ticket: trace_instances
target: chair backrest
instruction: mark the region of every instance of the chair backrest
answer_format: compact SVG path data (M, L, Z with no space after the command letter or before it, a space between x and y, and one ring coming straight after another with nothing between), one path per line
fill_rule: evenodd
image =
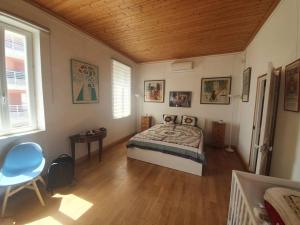
M2 172L8 174L18 174L26 171L31 170L39 166L44 158L42 148L38 144L31 142L27 142L29 143L23 143L15 146L9 151L4 160L4 163L2 168Z

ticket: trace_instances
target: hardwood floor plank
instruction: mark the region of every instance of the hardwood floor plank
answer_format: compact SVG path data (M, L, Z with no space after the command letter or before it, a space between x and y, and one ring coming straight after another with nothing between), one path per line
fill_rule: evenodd
M59 189L59 195L50 196L41 190L46 202L46 207L41 207L33 192L25 190L12 197L8 204L7 213L9 224L37 224L36 221L46 224L54 219L59 224L73 224L96 225L100 224L111 225L132 225L136 224L151 225L221 225L226 224L232 169L242 170L243 166L236 154L210 148L206 149L208 161L204 169L204 175L201 177L131 159L127 159L125 142L103 152L103 160L99 164L96 157L89 161L82 162L76 166L76 175L77 181L76 185Z

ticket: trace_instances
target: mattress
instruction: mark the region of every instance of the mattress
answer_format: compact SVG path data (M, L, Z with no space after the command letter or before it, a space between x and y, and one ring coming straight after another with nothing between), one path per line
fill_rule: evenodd
M146 151L158 151L164 153L173 155L185 158L201 163L205 163L205 156L203 150L203 133L201 129L197 127L188 126L184 125L176 125L178 124L171 125L161 124L157 124L149 129L137 134L128 141L127 147L137 147Z

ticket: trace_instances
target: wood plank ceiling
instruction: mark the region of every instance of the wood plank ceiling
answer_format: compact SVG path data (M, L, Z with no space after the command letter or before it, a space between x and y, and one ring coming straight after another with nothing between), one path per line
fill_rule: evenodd
M142 62L171 59L234 52L244 50L280 0L27 0L27 1L43 9L68 22L87 33L126 55L137 62Z

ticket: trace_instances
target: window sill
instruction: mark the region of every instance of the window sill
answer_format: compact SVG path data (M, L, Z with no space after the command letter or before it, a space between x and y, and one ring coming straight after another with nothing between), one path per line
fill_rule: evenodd
M43 132L46 130L44 129L33 129L35 130L23 131L16 133L6 134L0 135L0 140L4 140L9 138L18 137L24 136L27 135L34 134L38 133Z
M119 117L113 117L113 120L125 119L130 117L132 115L130 114L125 116Z

